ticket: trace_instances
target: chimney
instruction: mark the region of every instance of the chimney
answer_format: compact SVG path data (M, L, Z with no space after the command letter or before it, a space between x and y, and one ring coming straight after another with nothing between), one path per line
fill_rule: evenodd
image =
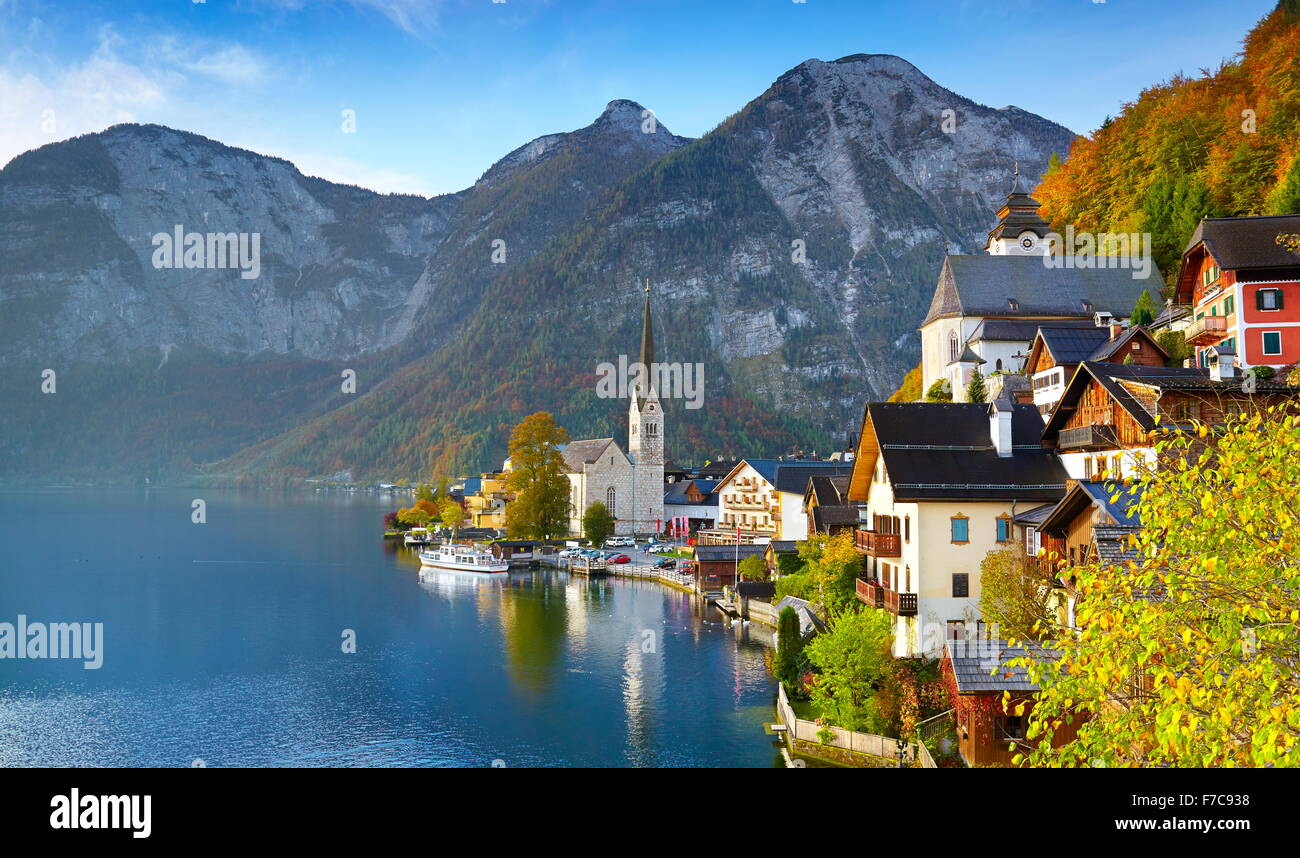
M989 405L990 435L992 444L996 450L999 457L1010 457L1012 453L1012 411L1011 404L1006 398L998 398Z
M1118 339L1122 334L1124 330L1124 325L1117 323L1112 323L1110 326L1110 337L1111 341Z

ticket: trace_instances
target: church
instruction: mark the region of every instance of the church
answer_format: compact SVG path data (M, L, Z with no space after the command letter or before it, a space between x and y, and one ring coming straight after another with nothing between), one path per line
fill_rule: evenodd
M1143 278L1126 268L1048 266L1050 227L1037 211L1042 205L1021 189L1018 168L1011 191L997 213L998 222L988 236L984 254L946 255L929 311L920 329L922 353L922 394L938 381L947 381L954 402L966 401L966 386L977 371L984 375L1021 372L1039 327L1105 327L1129 315L1143 289L1158 299L1164 282L1154 264Z
M613 438L574 440L561 450L570 484L570 533L581 536L583 530L582 519L588 506L598 501L606 505L615 519L615 533L619 535L657 535L664 529L664 416L659 397L657 374L648 370L655 365L654 342L649 287L646 286L639 363L647 369L629 393L629 434L626 454Z

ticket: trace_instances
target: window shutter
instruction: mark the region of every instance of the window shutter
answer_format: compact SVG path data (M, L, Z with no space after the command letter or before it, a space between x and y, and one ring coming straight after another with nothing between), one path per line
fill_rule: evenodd
M1276 309L1280 310L1283 309L1284 293L1283 289L1274 290L1276 305Z
M1255 292L1256 302L1256 310L1264 310L1264 292L1267 290L1259 290Z

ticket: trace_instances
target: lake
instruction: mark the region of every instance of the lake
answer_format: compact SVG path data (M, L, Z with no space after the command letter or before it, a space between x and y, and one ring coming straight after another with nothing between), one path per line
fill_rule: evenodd
M722 766L772 767L779 758L762 725L773 720L774 683L763 664L767 629L729 626L711 609L700 611L691 597L653 582L584 578L544 569L486 578L438 572L423 582L413 553L381 539L382 512L410 502L367 495L152 491L0 491L0 623L103 623L102 667L86 670L81 660L0 658L0 765L7 766ZM206 524L191 523L191 500L198 495L206 504ZM344 652L345 637L355 638L355 653Z

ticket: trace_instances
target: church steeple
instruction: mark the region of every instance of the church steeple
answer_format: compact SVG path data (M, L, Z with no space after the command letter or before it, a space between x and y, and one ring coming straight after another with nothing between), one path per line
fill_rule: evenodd
M1042 241L1050 232L1050 226L1038 213L1041 204L1024 191L1021 184L1019 164L1017 160L1011 190L1002 206L997 211L998 223L989 234L985 250L992 255L1042 255L1047 245Z
M645 288L645 297L643 313L643 327L640 350L639 362L645 374L644 379L644 386L638 386L638 404L643 407L646 395L658 392L654 390L655 375L652 371L655 359L654 354L654 343L650 299L650 286L647 278Z

